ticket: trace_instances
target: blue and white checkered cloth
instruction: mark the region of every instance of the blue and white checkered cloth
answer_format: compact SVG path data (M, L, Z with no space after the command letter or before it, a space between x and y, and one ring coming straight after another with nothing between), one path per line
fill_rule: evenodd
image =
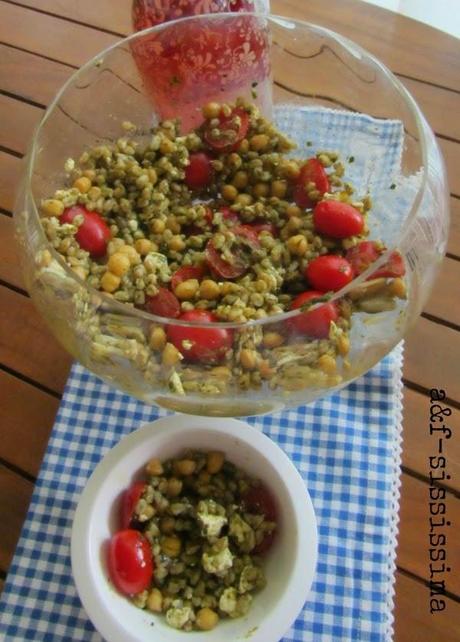
M280 445L298 468L311 495L318 519L319 533L319 558L315 582L305 608L282 642L389 642L392 638L393 587L398 510L401 431L401 373L402 347L398 347L369 372L338 393L304 407L248 420ZM0 604L0 639L6 642L101 642L101 638L89 621L81 605L72 579L70 559L70 539L74 512L80 495L92 471L107 451L125 435L143 423L165 415L166 411L150 407L109 387L79 365L74 365L63 398ZM401 145L401 124L395 121L376 121L365 116L307 109L301 119L298 110L277 113L279 124L301 142L303 138L312 140L316 148L337 148L344 157L354 154L355 185L371 175L376 189L397 174ZM357 151L369 157L369 149L379 150L371 165ZM339 128L330 126L334 118L340 118Z

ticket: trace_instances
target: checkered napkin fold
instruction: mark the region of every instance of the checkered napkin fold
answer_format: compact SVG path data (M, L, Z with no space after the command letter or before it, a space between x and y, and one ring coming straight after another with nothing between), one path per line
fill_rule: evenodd
M299 470L311 495L318 519L319 533L319 557L316 576L310 596L297 620L283 638L283 642L387 642L392 639L393 580L397 525L401 428L401 373L402 347L398 347L372 370L340 392L304 407L248 420L282 447ZM124 436L142 424L167 414L164 410L150 407L107 386L77 363L71 372L0 603L0 638L6 642L64 642L101 642L101 638L89 621L81 605L72 579L70 559L70 538L74 511L87 479L104 454ZM308 138L313 144L311 149L337 149L344 159L354 156L354 162L347 165L347 177L362 193L369 189L374 196L398 175L402 140L401 122L381 121L366 116L316 108L294 109L282 108L277 111L277 124L304 145Z

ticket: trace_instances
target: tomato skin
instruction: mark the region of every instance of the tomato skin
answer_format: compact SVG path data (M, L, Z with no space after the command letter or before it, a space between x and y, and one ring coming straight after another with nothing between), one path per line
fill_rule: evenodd
M172 276L171 281L171 287L174 292L179 284L186 280L191 279L196 279L200 281L203 278L205 271L203 267L199 265L193 266L183 266L178 269Z
M260 221L259 223L256 219L250 226L256 231L258 235L264 231L268 231L276 239L279 235L279 230L273 223L265 222Z
M372 263L374 263L385 250L385 248L373 241L362 241L347 251L346 259L350 262L355 276L360 274L366 270ZM404 276L405 272L405 267L403 259L400 253L396 250L390 253L388 261L371 275L368 279L381 278L391 278Z
M314 310L306 312L288 320L289 326L297 332L311 337L320 339L329 337L330 323L338 320L338 312L336 303L326 302ZM297 309L313 299L321 297L325 294L318 291L310 290L300 294L295 298L291 304L291 309Z
M220 278L227 279L233 279L243 275L246 271L248 267L247 263L239 257L235 256L235 260L231 262L224 260L219 252L215 247L211 238L207 244L205 252L206 261L211 271Z
M211 134L213 128L209 125L205 128L204 138L209 147L214 150L220 152L228 152L236 150L241 142L246 136L249 129L249 115L243 108L235 107L229 116L220 115L218 128L221 132L230 131L235 132L235 138L230 142L224 137L221 139L214 139ZM236 117L240 118L240 123L236 129L233 120Z
M313 218L315 230L320 233L335 238L341 239L360 234L364 227L364 218L360 212L349 204L337 201L330 200L328 201L322 201L315 206L313 214Z
M146 486L144 482L134 482L129 488L124 491L121 502L120 518L121 528L124 529L128 529L132 523L135 508Z
M248 512L256 514L262 514L267 521L277 522L277 508L273 497L266 487L262 486L256 486L250 488L244 495L242 499L244 507ZM273 544L277 531L273 531L266 534L262 541L256 545L252 552L259 555L265 555Z
M338 291L353 280L353 271L349 262L343 257L336 255L323 255L312 260L307 266L305 272L305 277L314 288L324 292L331 291Z
M240 238L240 240L246 243L253 249L260 247L260 243L258 237L258 232L253 225L240 224L242 225L236 225L232 230L235 235Z
M96 212L87 210L84 206L76 205L69 208L66 208L60 218L60 223L72 223L74 219L77 215L81 215L84 219L83 224L79 227L75 237L81 249L88 251L92 258L101 258L106 254L108 241L111 239L111 233L109 228L101 216Z
M186 166L185 171L185 182L188 187L193 190L198 190L209 186L212 181L213 175L213 170L210 157L205 152L190 153L189 160L189 165Z
M317 191L322 195L330 190L330 186L329 179L325 170L319 160L315 158L311 158L301 168L300 173L295 183L293 195L294 202L300 207L305 208L313 207L314 202L308 196L306 189L306 185L310 182L314 183Z
M167 330L168 339L183 355L187 361L213 364L220 362L233 342L233 331L229 329L216 327L217 328L190 327L170 325ZM214 314L204 310L191 310L181 314L179 319L193 323L210 323L218 321L217 317ZM188 347L183 345L183 341L188 341L192 344Z
M159 291L157 295L147 297L145 305L147 311L158 316L169 318L177 318L180 313L180 304L176 296L166 288L159 288Z
M221 206L219 211L221 212L223 216L222 217L226 224L236 225L240 223L240 220L238 214L232 210L227 206L223 205L225 206Z
M149 587L153 574L153 564L151 547L148 541L140 532L133 529L124 529L114 534L110 540L108 554L108 568L110 577L117 590L126 595L134 595L143 591Z

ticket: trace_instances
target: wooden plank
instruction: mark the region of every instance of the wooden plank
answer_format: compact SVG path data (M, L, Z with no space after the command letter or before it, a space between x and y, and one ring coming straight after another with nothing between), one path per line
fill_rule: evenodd
M452 91L446 90L417 81L404 78L401 78L402 82L410 92L419 105L433 130L437 133L453 138L460 139L460 120L457 115L460 113L460 94Z
M273 0L271 4L272 13L294 17L325 26L349 37L379 57L394 71L454 89L460 89L460 61L458 57L458 42L455 38L421 23L408 18L365 3L358 4L355 0L331 0L326 4L320 0L311 0L301 3L296 0ZM62 16L121 33L131 33L130 3L115 3L111 0L100 0L96 3L79 0L69 3L64 0L18 0L21 4L40 8ZM359 10L359 20L355 18Z
M460 256L460 198L450 197L450 208L451 220L447 250L447 251L456 256Z
M25 154L35 128L38 124L43 115L44 110L40 108L4 95L0 95L0 121L2 124L2 132L0 140L0 144L18 153Z
M15 193L18 186L22 170L23 169L21 160L7 153L0 151L0 207L7 210L12 211L14 206L15 198Z
M460 380L459 376L460 348L459 334L454 330L420 317L414 327L410 330L405 342L405 352L403 374L406 379L427 389L435 388L444 388L448 397L460 402Z
M423 311L460 326L460 297L454 295L458 292L458 285L460 282L460 261L449 258L445 258L441 264L440 271L434 285L432 293Z
M22 477L14 473L0 464L0 513L2 516L2 528L0 528L0 569L6 571L10 564L27 510L33 490L33 484Z
M33 304L31 300L0 285L0 308L8 313L0 315L0 363L26 376L59 393L63 390L71 362L71 357L57 342L53 337Z
M451 141L441 139L437 139L446 163L449 187L449 191L454 194L460 197L460 174L458 170L460 166L460 143L456 143Z
M0 280L20 288L25 288L17 252L16 242L14 236L14 224L12 218L5 215L0 214L0 244L1 250L0 273Z
M48 60L37 55L23 51L1 44L0 49L0 59L2 63L2 75L0 89L47 106L57 91L64 83L74 70L74 69L62 64Z
M440 432L430 435L430 404L429 397L405 387L404 392L403 415L403 440L402 463L405 467L425 476L429 476L429 457L436 453ZM460 411L449 407L452 414L444 418L444 424L452 430L452 436L448 439L444 439L443 446L445 450L445 456L448 462L451 479L445 482L449 487L460 492L460 440L458 436L460 432ZM433 422L435 426L439 422Z
M435 581L445 580L446 590L458 595L460 594L460 574L456 571L460 566L460 532L458 528L460 521L460 499L447 491L445 498L432 496L436 499L431 499L428 484L403 473L402 480L397 561L398 566L430 582L430 516L435 524L444 524L449 521L451 526L432 526L432 533L446 535L446 542L444 546L440 545L441 539L433 540L433 547L438 551L442 548L446 550L446 560L444 569L451 568L451 572L434 574ZM430 501L434 504L432 511L439 510L438 506L443 503L446 507L444 516L440 515L434 516L430 515ZM443 561L432 561L432 569L442 569ZM445 489L436 489L442 491Z
M395 609L394 642L457 642L460 638L460 604L449 598L445 598L446 607L444 611L436 614L430 614L429 589L421 583L402 573L397 571L395 589Z
M7 373L0 371L0 424L2 428L2 438L0 442L0 458L34 476L38 474L41 462L59 405L58 399Z
M0 2L0 39L3 43L11 45L61 61L68 64L80 66L101 51L117 41L117 37L101 32L95 29L79 25L8 3Z

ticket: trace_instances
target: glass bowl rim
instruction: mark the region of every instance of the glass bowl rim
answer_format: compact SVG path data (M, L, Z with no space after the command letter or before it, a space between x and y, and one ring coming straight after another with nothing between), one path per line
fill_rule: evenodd
M278 323L297 316L305 312L306 306L257 319L253 319L243 322L231 322L215 321L198 323L156 315L129 304L117 301L105 293L90 286L73 271L46 237L32 189L32 176L37 150L37 140L43 126L52 113L66 91L80 76L93 67L114 50L152 33L156 33L182 22L227 19L236 20L242 16L254 17L289 28L299 26L332 39L341 47L372 62L400 95L414 118L417 127L423 163L421 183L412 205L400 238L400 246L411 231L411 225L415 217L427 186L429 127L415 100L399 79L378 58L350 39L328 28L306 21L270 13L252 12L221 12L223 13L193 15L162 23L128 35L101 51L73 72L59 90L45 111L33 134L26 156L25 192L32 204L32 215L37 226L45 247L64 271L67 277L73 280L88 292L92 299L99 298L106 313L115 312L121 316L132 317L158 324L192 327L215 327L239 329ZM378 269L386 263L394 249L389 247L384 253L363 272L338 291L323 294L329 303L339 300L358 285L364 282ZM307 310L312 310L324 304L324 300L311 305Z

